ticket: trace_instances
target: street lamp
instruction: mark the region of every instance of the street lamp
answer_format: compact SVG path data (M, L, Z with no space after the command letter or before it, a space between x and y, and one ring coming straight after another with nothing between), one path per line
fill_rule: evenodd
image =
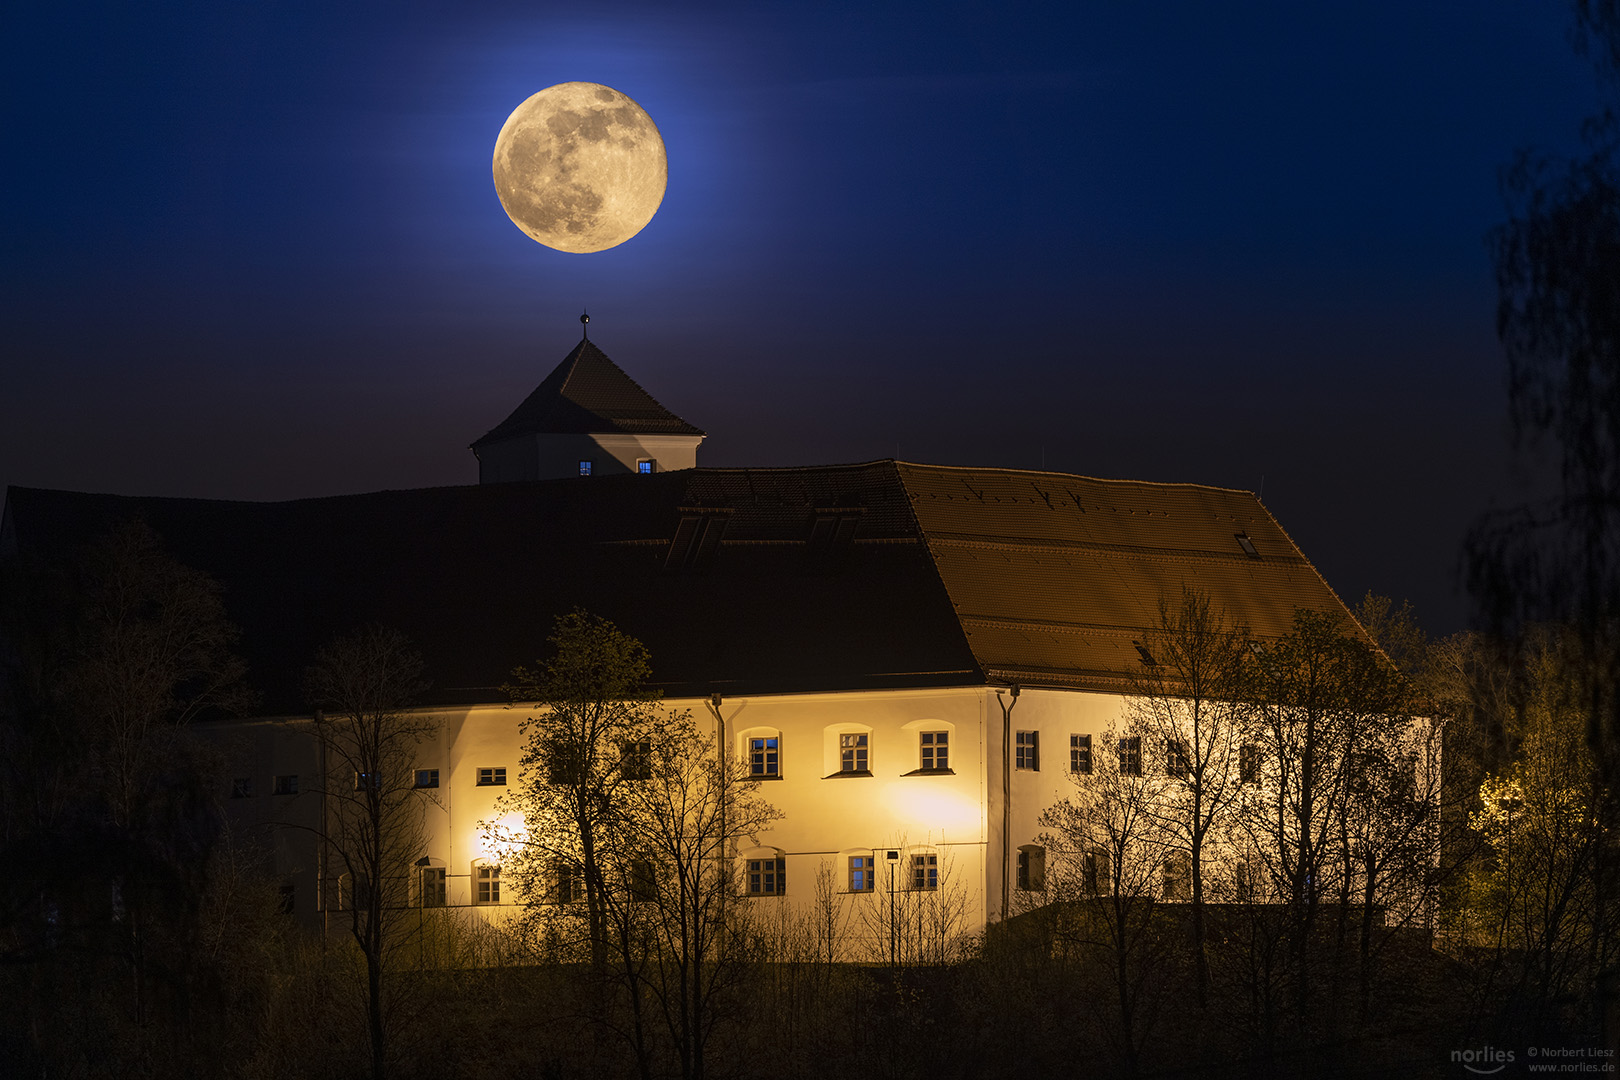
M895 878L899 857L899 850L886 850L886 858L889 868L890 927L891 949L891 969L897 965L897 931L895 907Z

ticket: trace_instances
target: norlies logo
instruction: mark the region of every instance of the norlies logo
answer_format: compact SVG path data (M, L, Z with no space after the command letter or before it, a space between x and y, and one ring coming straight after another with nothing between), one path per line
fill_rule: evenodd
M1451 1061L1462 1064L1469 1072L1481 1075L1492 1075L1502 1071L1516 1059L1513 1051L1497 1049L1488 1045L1479 1049L1455 1050L1451 1052Z

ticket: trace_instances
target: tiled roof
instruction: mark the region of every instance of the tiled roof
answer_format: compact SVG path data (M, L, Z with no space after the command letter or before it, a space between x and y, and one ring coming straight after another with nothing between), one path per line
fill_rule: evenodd
M1141 662L1131 642L1156 623L1159 599L1192 584L1264 638L1287 633L1296 607L1345 612L1343 605L1252 493L1211 487L1098 480L1052 473L880 463L808 468L718 469L390 492L276 503L137 498L13 488L8 492L0 553L46 561L72 552L123 519L141 518L160 533L176 557L220 579L229 615L243 629L241 648L271 711L297 711L299 675L326 639L371 621L394 625L420 645L442 702L496 701L512 667L542 657L554 617L578 605L611 619L649 646L655 684L674 696L986 684L1005 681L1094 690L1121 690ZM1234 533L1248 538L1258 557L1247 555Z
M604 433L704 435L703 431L674 415L650 395L592 343L584 339L504 421L472 444L474 448L518 436L536 434L599 434Z

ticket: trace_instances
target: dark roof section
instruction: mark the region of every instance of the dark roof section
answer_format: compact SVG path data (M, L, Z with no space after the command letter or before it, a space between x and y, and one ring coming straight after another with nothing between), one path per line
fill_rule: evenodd
M592 343L584 339L503 422L472 444L473 448L519 436L537 434L590 434L613 433L702 436L706 433L674 415L651 396Z
M395 626L414 641L426 656L438 703L498 701L512 667L542 658L554 618L578 605L610 619L648 645L656 686L675 696L830 691L1021 682L1027 685L1118 691L1142 663L1133 643L1156 623L1159 598L1192 584L1264 638L1287 633L1296 607L1347 611L1252 493L1210 487L1097 480L1051 473L879 463L806 468L718 469L389 492L275 503L138 498L10 488L5 509L3 547L26 560L60 559L125 519L140 518L162 535L174 556L220 580L229 614L242 629L241 650L271 712L301 712L300 673L327 639L372 621ZM1249 558L1232 539L1239 530L1252 538L1261 557Z

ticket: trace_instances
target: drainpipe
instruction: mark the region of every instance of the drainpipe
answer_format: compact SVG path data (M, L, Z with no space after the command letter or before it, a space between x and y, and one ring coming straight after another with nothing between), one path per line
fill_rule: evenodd
M717 723L717 751L720 785L719 796L721 827L721 866L717 868L720 872L722 917L721 922L721 943L724 948L724 929L727 920L724 915L724 908L730 889L729 876L726 872L727 860L731 859L727 797L729 779L727 771L728 754L725 718L720 711L723 701L722 694L714 693L705 703Z
M1010 718L1020 695L1020 685L1015 682L1010 684L1010 701L1003 698L1001 689L995 692L1003 713L1003 795L1001 905L1000 916L1003 921L1007 918L1010 907L1010 877L1009 870L1010 848L1010 780L1012 768L1012 740Z

